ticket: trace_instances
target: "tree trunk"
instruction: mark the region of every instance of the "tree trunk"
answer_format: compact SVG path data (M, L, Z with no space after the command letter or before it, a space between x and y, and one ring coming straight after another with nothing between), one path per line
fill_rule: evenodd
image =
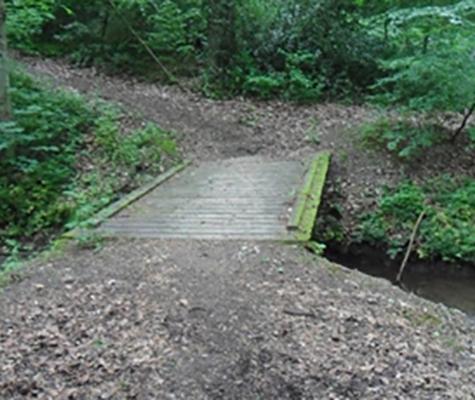
M230 2L225 0L208 0L208 59L210 63L211 71L213 77L223 81L226 77L227 70L232 63L237 51L236 28L236 11L238 1L234 1Z
M6 9L4 0L0 0L0 121L4 121L11 118L11 108L8 90L9 90L9 79L7 62L7 50L6 27L5 28L6 20Z

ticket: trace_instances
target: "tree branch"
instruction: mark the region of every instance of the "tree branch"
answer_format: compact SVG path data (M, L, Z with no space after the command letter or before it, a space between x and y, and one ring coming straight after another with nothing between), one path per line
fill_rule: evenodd
M132 34L137 40L145 49L151 57L158 65L169 79L179 87L185 94L190 94L190 91L181 85L178 80L165 66L159 59L155 53L146 42L136 31L129 22L120 12L117 8L113 1L114 0L109 0L109 2L114 11L119 17Z
M475 111L475 104L474 102L468 111L465 115L463 120L461 124L454 133L451 139L453 141L455 141L458 136L465 128L470 118Z
M408 247L403 261L396 279L396 283L399 284L401 283L402 276L405 269L410 256L419 227L427 211L423 210L420 214L415 224L413 229Z

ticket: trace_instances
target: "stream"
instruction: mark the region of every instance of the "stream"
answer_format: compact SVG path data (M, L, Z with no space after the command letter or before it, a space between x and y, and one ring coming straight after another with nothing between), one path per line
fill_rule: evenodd
M459 309L475 319L475 265L457 265L449 264L439 261L434 262L416 261L408 264L402 279L403 284L406 289L421 297L437 303L442 303L450 307ZM360 250L353 249L345 253L330 248L325 256L332 261L352 269L356 269L366 274L376 277L384 278L394 283L400 266L400 262L388 259L387 255L379 250L364 248Z

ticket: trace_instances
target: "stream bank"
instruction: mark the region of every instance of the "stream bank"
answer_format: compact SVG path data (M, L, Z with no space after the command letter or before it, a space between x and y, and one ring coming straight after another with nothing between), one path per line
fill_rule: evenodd
M455 264L444 262L440 260L423 260L411 258L404 272L402 279L402 287L409 292L436 303L440 303L452 308L458 309L475 319L475 266L468 264ZM352 245L345 249L337 245L329 245L325 253L326 257L333 262L343 265L351 269L355 269L373 277L384 278L396 286L396 279L401 263L400 259L391 260L384 250L369 246L370 245Z

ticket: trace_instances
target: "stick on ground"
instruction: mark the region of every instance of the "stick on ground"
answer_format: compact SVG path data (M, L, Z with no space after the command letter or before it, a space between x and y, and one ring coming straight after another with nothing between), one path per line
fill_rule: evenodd
M423 210L420 214L415 224L413 229L408 247L403 261L396 279L396 283L399 284L401 283L402 276L410 256L419 227L425 215L425 210Z

